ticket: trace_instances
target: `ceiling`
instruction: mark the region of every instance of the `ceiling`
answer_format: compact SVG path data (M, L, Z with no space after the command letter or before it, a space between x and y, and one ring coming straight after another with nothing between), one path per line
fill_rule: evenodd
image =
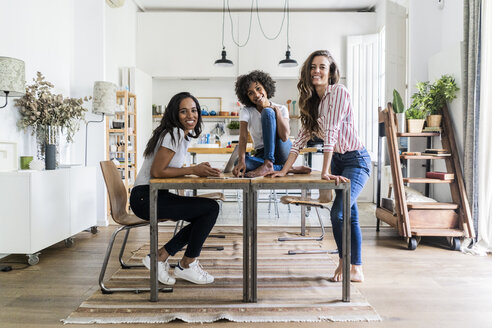
M289 7L291 11L313 10L336 11L373 11L378 0L289 0ZM223 0L133 0L138 7L144 12L157 11L183 10L212 11L222 11ZM253 0L256 9L256 1L260 10L269 10L267 11L283 10L285 0ZM245 0L226 0L226 7L229 2L230 9L236 11L249 11L251 7L251 1Z

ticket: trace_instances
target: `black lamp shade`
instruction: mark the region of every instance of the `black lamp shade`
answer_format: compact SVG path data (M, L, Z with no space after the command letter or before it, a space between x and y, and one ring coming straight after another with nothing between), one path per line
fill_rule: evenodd
M288 49L285 54L286 58L281 60L278 65L280 66L278 67L297 67L298 65L297 61L293 59L290 58L290 52Z
M225 67L229 67L233 66L233 62L230 60L226 58L226 52L224 49L221 53L221 59L216 60L214 64L216 66Z

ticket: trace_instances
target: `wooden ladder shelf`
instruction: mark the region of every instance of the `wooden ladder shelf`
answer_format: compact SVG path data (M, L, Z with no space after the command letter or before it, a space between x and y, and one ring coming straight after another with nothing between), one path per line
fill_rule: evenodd
M378 205L376 211L376 218L397 229L400 235L408 239L408 248L414 250L417 246L417 238L423 236L439 236L450 237L451 249L459 250L461 237L474 237L474 231L471 221L471 214L467 198L457 149L448 109L444 106L443 113L441 132L405 133L397 133L396 122L396 116L393 111L391 103L388 103L388 108L379 112L380 136L386 136L391 170L394 199L394 212L380 206L380 186L378 186ZM406 201L404 186L409 183L444 183L450 185L452 203L411 203ZM434 160L445 160L447 173L454 173L454 179L444 180L413 177L403 177L400 159L411 160L417 159ZM399 155L398 137L431 137L440 135L443 148L448 150L450 156L408 155ZM380 183L382 159L381 150L378 159L378 180ZM381 126L384 122L384 135ZM381 137L379 142L381 147Z

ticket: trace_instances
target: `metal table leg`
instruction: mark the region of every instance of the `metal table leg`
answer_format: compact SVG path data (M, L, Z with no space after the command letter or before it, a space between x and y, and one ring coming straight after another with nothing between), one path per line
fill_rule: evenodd
M151 260L150 267L151 265L150 274L150 287L151 291L150 296L150 301L154 302L158 302L158 282L157 269L158 235L157 212L157 208L158 190L154 184L150 184L149 197L150 195L150 254Z
M350 302L350 258L351 248L350 250L351 242L351 227L350 194L350 183L346 183L343 192L343 224L342 245L343 275L343 283L342 300L345 302Z
M252 276L251 283L251 297L250 302L257 302L257 215L258 195L258 191L253 189L250 193L251 198L249 202L251 207L250 212L252 213L251 217L252 219L250 224L251 230L251 278Z
M248 208L249 202L250 200L249 189L242 189L243 207L242 213L243 219L243 302L250 302L250 240L250 229L249 225L251 221L250 217L251 215Z

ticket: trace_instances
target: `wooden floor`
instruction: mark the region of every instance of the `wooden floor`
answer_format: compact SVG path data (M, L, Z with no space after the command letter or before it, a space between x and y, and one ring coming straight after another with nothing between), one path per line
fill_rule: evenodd
M384 320L382 322L318 323L299 323L281 324L275 323L255 324L256 328L267 327L445 327L492 327L492 258L471 256L446 249L447 245L442 239L423 239L415 251L407 251L405 241L396 235L395 230L387 227L376 233L374 228L363 228L363 257L366 282L356 285ZM0 327L51 327L62 326L60 319L66 318L83 301L97 289L98 275L107 243L114 227L105 227L96 236L86 232L76 235L73 248L66 248L63 242L46 249L41 253L39 264L10 272L0 272ZM169 327L251 327L253 324L240 324L224 321L211 324L193 325L180 322L163 325ZM142 230L133 235L128 246L129 250L138 248L148 237L148 230ZM0 261L25 261L25 256L12 255ZM112 261L109 271L114 272L118 264ZM329 247L334 244L329 231L327 243ZM107 327L130 327L130 325L99 325ZM96 327L85 325L69 325L69 327ZM140 324L138 328L152 325ZM14 263L14 267L25 266Z

